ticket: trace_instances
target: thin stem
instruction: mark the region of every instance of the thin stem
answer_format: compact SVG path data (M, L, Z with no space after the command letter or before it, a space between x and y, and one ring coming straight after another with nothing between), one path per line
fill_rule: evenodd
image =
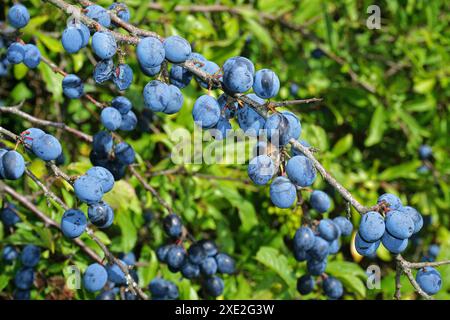
M362 214L371 210L371 208L366 207L359 203L348 190L333 177L323 166L315 157L308 147L305 147L295 139L292 139L289 141L294 148L303 153L306 157L312 161L315 167L320 173L324 179L333 187L334 187L343 198L347 201L361 214Z
M148 184L146 180L139 174L133 166L129 166L130 171L137 179L145 189L149 191L168 212L170 214L174 213L172 208L171 207L160 195L152 186Z
M22 118L31 122L31 123L46 127L52 127L64 130L87 142L92 142L92 137L78 130L68 126L64 123L60 122L54 122L42 119L37 118L31 115L20 110L18 107L14 106L10 107L6 106L0 106L0 113L8 113L16 115Z

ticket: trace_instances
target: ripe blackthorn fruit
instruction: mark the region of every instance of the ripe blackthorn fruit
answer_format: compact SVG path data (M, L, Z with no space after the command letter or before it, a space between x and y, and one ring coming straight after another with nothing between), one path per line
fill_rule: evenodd
M40 248L34 245L28 245L23 248L21 256L21 260L23 265L27 267L35 267L39 262L41 254L41 252Z
M337 239L340 235L340 231L333 221L329 219L322 219L319 224L318 229L319 235L323 238L328 241L333 241Z
M18 289L23 290L27 290L31 288L33 284L34 278L34 271L33 269L28 267L24 267L19 270L16 274L14 280L15 285Z
M413 234L415 229L414 222L410 216L401 211L397 210L393 210L387 213L386 220L386 230L393 236L399 239L407 239Z
M248 166L248 175L253 182L258 185L264 185L268 183L276 172L275 166L273 160L269 156L265 155L259 155L251 160Z
M322 286L325 293L329 298L334 299L339 299L343 294L343 287L341 282L337 279L333 277L329 276L323 281Z
M154 68L160 66L164 60L165 56L165 51L163 45L160 40L154 37L147 37L140 40L138 46L137 44L136 50L137 58L141 66L145 68Z
M95 178L101 183L104 194L105 193L109 192L113 188L114 184L114 178L112 174L106 169L105 168L96 166L89 169L86 173L87 176L90 176Z
M70 26L63 31L61 39L61 42L65 50L69 53L75 53L77 52L82 48L84 39L83 35L81 30L73 26Z
M114 37L111 33L107 32L99 32L94 33L92 40L92 48L95 54L102 60L112 58L115 54L117 50L117 44Z
M102 198L104 193L103 190L102 185L95 177L85 175L78 178L74 183L73 187L76 195L80 201L90 204L98 203Z
M106 9L98 5L91 5L85 8L86 14L88 17L96 21L106 28L109 28L111 23L111 19L109 14Z
M399 239L393 236L387 231L386 231L383 236L381 241L384 247L389 251L394 254L397 254L403 252L406 248L408 244L408 239Z
M101 121L102 123L108 130L113 131L118 130L121 124L122 118L122 117L121 113L116 109L112 107L107 107L102 110L101 115Z
M135 160L135 153L132 147L128 144L124 142L121 142L114 147L114 152L117 160L121 162L122 164L127 165L131 165Z
M97 84L101 84L111 79L112 79L115 68L114 63L112 59L106 59L98 62L95 67L94 70L93 76L94 80Z
M100 291L105 285L108 279L108 274L105 268L101 265L97 263L89 265L84 274L83 279L83 283L86 290L90 292Z
M329 253L329 249L330 245L328 241L327 241L321 237L317 236L315 236L315 240L313 246L308 251L309 255L314 259L318 261L322 261L326 258Z
M339 216L335 218L334 217L333 221L339 228L343 236L348 236L352 233L353 227L353 226L349 219L346 218L341 216Z
M125 274L117 263L113 264L109 263L106 267L106 268L108 275L108 280L120 285L121 284L126 284L127 280ZM121 261L124 267L127 267L127 265L122 259Z
M359 228L359 233L362 238L367 242L374 242L380 240L383 235L385 231L385 222L383 218L380 213L373 211L365 213L362 217Z
M391 210L397 210L401 208L402 206L401 200L396 196L392 194L386 193L384 194L378 198L377 203L379 204L383 202L384 202L388 205Z
M310 293L314 290L315 282L312 276L310 275L302 275L297 281L297 289L300 294L305 295Z
M41 60L41 55L39 49L34 45L32 44L28 44L24 46L25 55L24 56L23 62L28 68L32 69L36 68L39 64Z
M15 213L16 207L11 203L7 203L3 210L0 211L0 218L3 224L8 228L13 226L17 223L21 221L20 220L19 216Z
M60 154L61 154L62 150L61 144L59 142L55 137L49 134L45 134L33 140L32 147L33 152L36 156L45 161L49 161L57 159Z
M1 155L0 160L2 163L2 170L1 174L7 179L12 180L16 180L20 178L23 174L25 170L25 163L22 155L15 151L9 151Z
M129 65L127 64L119 64L113 74L113 78L112 78L115 85L117 86L118 90L123 91L129 88L133 80L133 71Z
M228 59L223 66L223 83L226 90L231 93L243 93L249 90L253 85L255 69L253 63L245 57L238 57L240 56Z
M21 28L25 27L28 23L30 19L30 17L29 13L27 9L24 5L20 4L15 4L9 9L7 17L10 24L15 28Z
M216 276L211 276L213 277L206 278L204 282L204 287L207 294L213 297L217 297L221 295L222 294L224 289L224 285L223 281L220 277Z
M200 264L200 270L202 274L206 276L210 276L214 275L217 271L217 264L216 260L212 257L207 257L207 258L203 260Z
M71 99L77 99L81 97L83 95L84 91L84 85L81 79L77 76L73 74L67 74L69 75L65 76L62 82L63 94L64 92L65 96Z
M252 108L246 104L244 104L244 107L238 109L237 113L237 117L238 123L241 129L245 131L247 135L254 136L258 136L260 131L264 127L265 119ZM245 95L254 101L259 104L265 104L264 100L260 98L254 94Z
M219 273L226 274L233 274L235 271L235 263L233 259L228 255L223 253L218 253L215 257L217 264L217 270Z
M316 170L311 160L304 156L298 155L300 156L295 156L290 159L289 160L286 166L286 172L290 180L295 184L299 186L304 187L311 186L314 182L316 178Z
M130 18L130 13L128 8L126 4L124 3L112 3L108 8L109 10L114 11L119 18L125 22L129 22ZM115 26L116 26L113 22L112 24Z
M185 263L184 264L181 268L181 272L184 277L188 279L190 279L197 278L200 274L200 269L198 265L192 263L192 262L189 261Z
M183 226L181 220L178 215L173 214L169 214L171 215L166 216L163 221L163 226L165 231L167 235L174 238L178 238L181 236L182 232L182 228Z
M414 223L414 234L419 232L423 226L423 219L420 213L414 208L409 206L406 206L400 209L402 212L410 217Z
M442 283L440 274L435 268L431 267L426 267L419 270L416 275L416 280L422 290L426 292L429 295L433 295L437 293L441 289Z
M83 212L79 210L73 209L65 211L61 221L61 230L64 235L69 238L73 239L78 237L85 231L87 224L87 220Z
M310 200L311 206L320 213L321 213L327 212L331 205L330 198L326 193L320 190L314 190L311 195Z
M22 62L25 56L25 50L24 45L20 44L22 43L15 42L8 47L7 54L6 56L8 61L12 64L18 64Z
M113 209L106 203L104 202L98 202L100 203L96 203L89 205L88 210L88 217L91 222L91 223L100 228L105 228L109 227L113 223L114 215Z
M355 248L357 252L361 255L366 256L370 256L376 253L376 251L378 248L381 242L380 240L373 242L368 242L362 239L358 231L356 235L355 240Z
M296 232L293 241L294 249L297 250L305 251L309 250L313 247L315 239L315 236L313 232L309 227L303 226L296 230Z
M170 247L167 253L167 264L171 267L175 269L179 269L183 264L185 261L186 257L186 253L183 247L182 247L178 245L175 245Z
M260 97L264 99L269 99L274 97L277 95L280 88L280 82L278 76L271 70L267 69L263 69L256 72L254 79L253 88L254 92Z
M270 196L272 203L276 206L280 208L288 208L292 206L296 200L297 195L295 186L290 181L290 180L285 177L279 176L273 180L270 186Z
M173 63L181 63L185 61L190 57L191 52L191 47L188 41L178 36L171 36L166 38L163 45L165 52L165 56L167 60Z
M2 259L8 262L11 262L17 259L19 255L19 252L12 246L8 245L4 247L2 251Z
M208 95L204 95L199 97L196 101L192 110L193 119L197 125L205 129L211 128L215 126L219 120L220 116L220 108L218 103L216 99Z

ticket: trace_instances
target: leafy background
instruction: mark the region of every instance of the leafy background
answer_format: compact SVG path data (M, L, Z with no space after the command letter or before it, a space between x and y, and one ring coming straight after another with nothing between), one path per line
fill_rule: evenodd
M134 24L165 36L177 34L187 38L196 50L220 65L232 55L248 56L258 68L272 68L279 75L282 85L278 100L298 98L323 97L323 103L290 108L301 118L303 129L302 137L319 149L318 158L363 204L372 205L382 192L400 194L402 201L418 208L427 222L416 241L410 244L405 255L410 260L419 261L431 243L441 244L439 259L450 258L449 197L448 176L450 172L448 115L450 58L449 2L442 0L380 1L382 29L370 30L366 27L367 9L372 1L220 1L233 9L228 12L204 13L176 12L176 5L217 4L213 1L157 1L162 10L149 9L148 1L126 0ZM186 173L152 177L151 183L182 217L194 237L214 239L222 250L235 257L239 273L225 277L224 299L325 299L320 290L302 298L295 290L296 278L305 273L305 264L296 262L290 250L290 238L301 223L302 207L286 210L273 208L268 197L268 189L246 184L246 165L185 165ZM163 210L156 200L132 176L118 183L106 199L115 209L116 217L113 228L95 233L116 253L134 250L143 266L138 268L141 286L145 286L158 274L172 280L179 286L181 298L203 298L199 283L179 278L156 260L155 249L166 240L159 223ZM26 99L23 110L41 118L64 122L92 135L101 129L96 107L84 100L69 100L62 97L61 78L42 63L36 71L28 70L22 65L13 66L9 78L0 78L0 99L3 105L12 105ZM32 299L89 299L95 297L82 290L62 290L64 267L75 264L83 270L91 261L56 230L46 228L24 208L19 207L23 219L13 234L0 226L0 245L34 243L46 249L39 265L38 287L32 290ZM91 77L95 60L89 48L71 56L65 53L59 40L67 17L53 7L38 0L22 1L29 8L32 18L23 35L24 41L34 41L43 54L86 81L86 90L102 101L110 101L118 92L111 86L96 86ZM375 259L361 258L352 247L351 239L346 239L338 255L329 262L327 272L342 280L346 291L344 299L391 299L394 292L394 265L391 255L382 248ZM170 152L174 144L170 133L179 128L193 129L191 108L195 99L206 92L193 82L183 91L185 102L182 111L174 116L141 116L140 129L124 136L140 155L138 163L150 165L156 171L177 167L170 160ZM45 128L61 138L67 162L61 169L73 175L84 173L90 167L89 156L90 146L54 129ZM140 72L135 57L134 49L129 47L126 59L135 72L133 85L125 94L133 101L135 110L143 111L142 88L150 79ZM419 174L418 146L425 142L433 147L435 173ZM12 278L19 265L0 264L0 295L6 298L14 291ZM342 199L319 178L314 187L326 190L333 199L332 209L326 216L332 217L347 214ZM382 271L381 289L371 290L366 289L366 266L378 264ZM11 115L1 114L0 124L17 133L29 127L29 123ZM71 206L76 204L71 188L60 181L53 181L53 189ZM450 266L438 268L443 276L443 288L436 298L450 299ZM62 214L42 196L35 196L39 208L58 221ZM27 157L32 171L41 178L49 181L49 175L42 161ZM25 194L35 194L39 190L28 178L10 184ZM406 278L402 277L404 298L417 298ZM153 210L154 220L148 224L142 215L145 209ZM232 177L238 181L205 178L198 174ZM98 247L85 236L81 239L98 252ZM314 57L319 47L327 53L319 58ZM0 11L3 22L10 1ZM358 225L359 216L352 210L353 224ZM290 91L292 83L300 86L297 93ZM357 82L350 77L349 69L357 75ZM107 6L113 1L105 0L97 3ZM366 85L373 87L375 92L367 91ZM2 194L2 202L10 199ZM302 33L294 26L303 26Z

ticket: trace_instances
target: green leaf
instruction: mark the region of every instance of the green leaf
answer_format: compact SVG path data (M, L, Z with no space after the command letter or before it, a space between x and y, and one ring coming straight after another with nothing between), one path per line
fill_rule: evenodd
M65 52L62 45L60 41L54 38L39 32L35 32L35 34L40 41L51 51L57 53Z
M17 84L11 92L10 95L14 102L15 103L21 102L21 101L29 99L33 97L33 94L29 88L22 82L18 84Z
M24 78L28 72L28 67L27 67L22 63L14 65L14 75L17 80L20 80Z
M390 167L383 171L379 176L379 180L382 181L389 181L394 180L400 178L415 178L416 176L416 169L420 166L420 162L419 160L415 160L415 161L408 162L395 166Z
M256 255L256 260L270 269L283 279L286 284L289 288L295 288L295 278L293 277L293 273L287 259L284 255L280 254L278 250L274 248L270 247L266 247L262 246L258 251Z
M140 284L143 287L148 285L152 279L156 276L159 264L155 253L148 245L144 245L141 251L139 262L141 262L144 266L138 268L138 272Z
M56 100L60 100L62 96L62 84L63 76L52 71L50 67L44 63L40 63L38 68L40 71L46 86L46 89L53 94L53 96Z
M134 247L137 241L137 230L133 223L130 215L131 211L127 210L125 211L116 212L115 221L119 226L121 230L121 248L123 252L127 252L131 251Z
M353 143L353 138L352 134L347 134L347 135L340 139L334 146L332 150L333 155L336 157L337 157L347 152L352 147Z
M5 274L1 274L3 275L0 275L0 292L2 292L4 288L6 288L8 284L9 280L9 276Z
M431 92L432 92L433 89L435 85L435 78L432 78L428 79L416 79L415 82L414 87L414 91L418 93L425 94Z
M272 51L274 43L273 42L272 37L268 31L266 31L268 30L259 24L259 23L252 19L246 19L246 21L248 25L248 30L250 30L255 36L267 49L270 53Z
M358 265L354 263L342 261L333 261L328 264L327 268L327 272L340 280L348 291L353 292L360 296L364 298L366 295L366 288L365 284L362 279L366 279L367 276L363 269Z
M368 147L372 146L380 142L383 136L383 134L386 128L386 126L385 122L387 121L386 116L386 112L382 106L378 106L375 111L373 115L370 123L369 132L368 136L365 141L365 146Z

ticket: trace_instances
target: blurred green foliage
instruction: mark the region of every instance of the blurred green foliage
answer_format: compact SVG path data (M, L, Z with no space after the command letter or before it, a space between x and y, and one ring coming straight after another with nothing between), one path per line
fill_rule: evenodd
M417 208L430 221L420 233L417 243L411 243L405 255L406 259L419 261L431 242L442 245L439 259L450 258L450 195L448 181L450 170L448 122L449 118L450 28L449 2L444 0L419 0L381 1L381 30L366 28L367 10L372 1L274 1L220 1L231 9L218 12L192 12L185 10L197 5L215 5L217 1L158 1L161 10L149 9L148 1L128 0L133 24L166 36L179 33L193 44L194 49L220 65L232 55L248 56L258 68L272 68L279 75L282 85L278 100L298 98L323 97L323 103L290 107L301 119L303 128L302 137L319 150L317 156L324 166L365 205L373 205L380 193L391 192L399 195L404 202ZM284 210L273 208L268 197L268 189L246 184L246 165L185 165L186 173L152 177L150 182L183 219L191 233L197 238L214 238L221 250L235 257L239 273L225 278L224 299L325 299L320 291L301 298L295 288L296 278L305 273L305 264L296 262L290 250L290 238L301 223L302 208ZM116 218L113 227L96 233L116 253L134 250L142 264L138 269L141 285L145 286L158 274L176 282L184 299L202 298L199 283L181 280L156 260L155 249L166 240L159 222L164 209L132 176L117 184L106 200L115 208ZM23 110L41 118L64 122L89 134L95 134L101 128L96 107L84 100L69 101L62 96L61 78L42 62L37 70L31 71L20 65L14 66L9 79L0 79L0 98L4 105L12 105L26 99ZM50 280L32 291L32 298L94 298L83 290L61 292L60 278L66 266L74 264L83 269L91 262L79 249L55 230L47 228L24 208L19 206L23 220L12 234L0 226L1 246L10 243L17 245L32 243L45 247L45 257L38 266L41 277ZM36 42L42 53L70 73L76 73L86 81L86 90L102 101L108 102L118 93L112 86L95 86L91 76L95 60L88 48L75 55L65 54L59 40L68 17L50 5L38 0L24 1L33 17L23 32L23 40ZM329 262L327 272L342 280L346 289L345 299L392 299L395 273L391 255L384 250L379 250L377 259L372 260L355 255L348 238L338 255ZM170 134L179 127L193 131L191 108L195 99L206 92L193 83L183 91L185 102L182 111L174 116L156 116L142 129L124 136L139 155L140 168L150 165L153 171L175 168L169 157L174 143ZM88 155L91 147L63 132L58 132L67 160L63 170L73 175L83 174L90 165ZM126 60L136 73L133 84L126 93L138 111L143 111L142 88L150 79L139 71L133 47L126 47ZM22 193L37 196L34 200L42 211L58 221L63 213L48 203L31 180L25 178L10 185ZM19 265L0 265L0 294L7 298L13 291L12 278ZM433 172L419 174L418 148L424 142L433 147ZM366 289L365 268L372 263L382 267L381 290ZM319 178L314 187L324 189L333 197L332 211L324 216L346 215L346 203ZM0 114L0 125L18 133L32 125L12 115ZM77 205L70 186L54 180L52 189L71 206ZM438 268L443 276L443 288L436 298L450 299L450 266ZM39 177L48 181L49 174L41 161L27 156L32 170ZM405 298L415 298L413 290L404 276L402 292ZM145 225L142 212L149 207L156 215L150 225ZM204 178L198 173L223 177L232 177L239 181ZM80 238L100 254L98 247L85 235ZM319 48L326 54L316 59L312 53ZM2 20L11 1L7 1L0 14ZM360 216L353 210L352 220L357 225ZM296 83L299 87L298 93L291 92L290 85ZM101 0L99 4L107 6L113 1ZM2 201L11 200L2 194ZM44 128L55 134L54 128Z

